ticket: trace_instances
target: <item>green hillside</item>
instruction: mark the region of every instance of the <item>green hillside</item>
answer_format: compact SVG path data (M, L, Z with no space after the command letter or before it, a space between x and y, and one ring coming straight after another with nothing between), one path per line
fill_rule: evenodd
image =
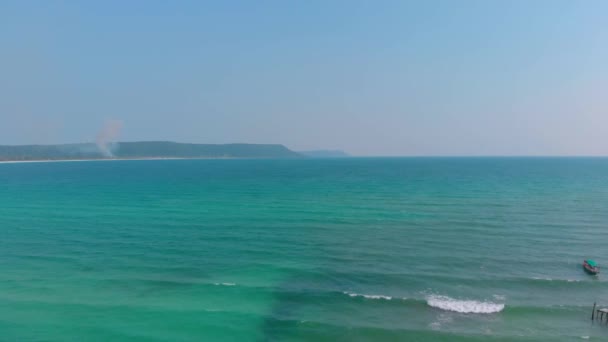
M297 158L303 156L279 144L196 144L155 141L149 142L125 142L115 143L101 148L92 143L53 145L38 145L0 146L0 161L40 160L83 159L159 158ZM110 151L111 153L103 152Z

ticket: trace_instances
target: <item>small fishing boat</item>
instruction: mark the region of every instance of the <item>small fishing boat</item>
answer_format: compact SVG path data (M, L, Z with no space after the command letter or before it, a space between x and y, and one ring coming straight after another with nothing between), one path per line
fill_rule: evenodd
M584 260L583 265L584 270L588 273L594 275L598 274L600 272L600 268L594 260L588 259L586 260Z

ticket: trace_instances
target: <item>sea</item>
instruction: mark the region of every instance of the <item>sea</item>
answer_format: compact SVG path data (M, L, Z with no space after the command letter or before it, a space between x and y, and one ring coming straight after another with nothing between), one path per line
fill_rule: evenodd
M423 158L136 160L20 163L0 163L0 341L580 341L608 341L608 323L591 320L593 305L608 307L608 273L590 277L580 265L588 257L608 266L608 158Z

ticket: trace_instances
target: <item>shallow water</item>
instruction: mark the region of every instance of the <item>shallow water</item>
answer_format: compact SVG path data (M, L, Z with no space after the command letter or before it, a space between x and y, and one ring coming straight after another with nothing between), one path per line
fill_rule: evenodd
M248 340L447 341L607 340L608 328L590 322L592 302L608 304L608 284L603 275L594 278L583 273L580 264L584 258L595 258L600 264L608 261L608 158L353 158L347 159L257 160L181 160L0 164L0 340L14 341L201 340L244 341Z

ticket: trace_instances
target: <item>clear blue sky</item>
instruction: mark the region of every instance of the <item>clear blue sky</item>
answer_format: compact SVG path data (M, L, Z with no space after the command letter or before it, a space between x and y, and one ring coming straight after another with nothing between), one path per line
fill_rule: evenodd
M256 143L281 143L295 150L342 149L356 155L608 155L608 1L243 1L4 1L0 2L0 144L55 143L92 141L107 120L121 120L124 124L120 140L166 140L207 143L247 142Z

